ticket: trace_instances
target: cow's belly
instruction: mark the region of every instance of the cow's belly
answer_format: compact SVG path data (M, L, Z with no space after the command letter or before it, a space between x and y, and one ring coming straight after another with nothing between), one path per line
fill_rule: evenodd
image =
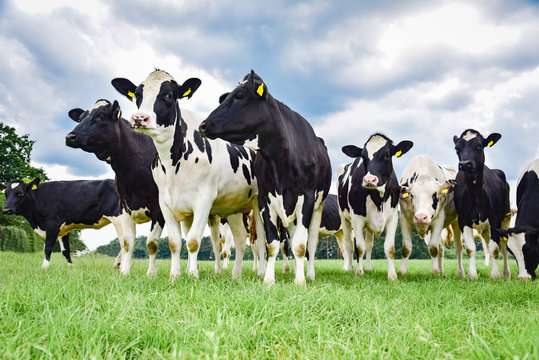
M94 229L99 229L105 226L106 225L110 224L110 220L104 217L102 217L97 223L91 224L77 224L73 223L69 224L63 223L60 228L60 231L58 237L62 237L64 236L73 230L78 230L91 228Z
M133 221L137 224L142 224L147 222L151 220L151 219L147 214L149 211L147 207L136 210L132 210L130 216Z
M391 207L390 200L386 201L383 205L381 211L376 207L374 203L368 195L366 203L366 213L367 215L365 220L367 228L370 230L378 237L383 231L390 217L395 215L396 209Z

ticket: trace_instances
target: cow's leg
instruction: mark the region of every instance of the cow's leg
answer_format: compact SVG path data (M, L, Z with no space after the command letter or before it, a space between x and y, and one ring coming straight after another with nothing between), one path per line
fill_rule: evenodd
M395 254L395 247L394 243L395 239L395 235L398 223L398 214L396 210L394 210L394 214L388 219L386 226L386 235L384 243L384 251L388 261L388 280L397 280L397 274L395 270L394 260Z
M42 266L43 269L47 269L49 267L50 263L50 259L53 249L53 248L58 236L60 227L59 225L50 225L46 230L46 236L44 250L45 257Z
M308 234L308 264L307 277L311 280L315 280L315 266L314 268L315 255L318 243L320 227L321 218L324 204L322 203L319 207L314 210L309 227Z
M147 239L146 246L148 250L149 256L149 264L147 272L147 276L156 276L157 274L156 260L156 256L159 245L159 240L163 229L161 225L156 221L152 219L151 225L151 229Z
M180 222L176 221L172 213L166 205L162 202L160 197L159 202L160 206L165 222L167 229L169 242L169 246L171 254L171 262L170 277L172 281L181 274L180 266L180 256L182 243L181 230L181 226ZM186 223L184 226L188 226Z
M464 242L469 259L468 262L469 262L468 277L472 279L477 279L476 260L475 261L476 252L476 248L472 228L468 226L464 226L462 230L462 237L464 238Z
M428 245L431 258L431 272L434 276L443 273L443 267L441 267L443 256L443 246L441 240L441 235L443 228L443 220L438 217L433 220L431 225L432 227L431 234Z
M462 240L460 228L457 221L455 221L450 225L452 229L454 242L455 250L457 261L457 276L460 277L464 277L465 275L463 267L462 256L462 251L463 247L462 244Z
M66 235L62 237L60 243L61 247L61 251L68 263L68 266L73 266L70 254L70 247L69 238L69 234L66 234Z
M107 217L107 219L111 222L115 229L120 246L120 250L114 261L113 266L115 268L120 268L123 255L123 232L121 220L121 217Z
M361 276L364 274L363 265L363 254L364 256L366 246L364 234L364 229L365 223L363 217L356 215L352 215L351 218L353 232L355 240L355 245L357 252L357 256L358 266L356 270L356 276Z
M372 267L371 260L374 237L374 234L370 231L366 231L365 234L365 254L366 262L365 271L372 272Z
M344 242L344 236L342 228L341 229L337 231L334 235L337 241L339 248L341 251L343 258L346 259L346 250ZM345 262L343 262L343 270L346 270Z
M193 210L193 221L190 229L186 237L186 243L188 250L189 268L188 273L197 279L198 277L197 258L200 247L201 239L203 235L205 225L207 223L212 202L207 199L199 199L201 200ZM213 238L212 241L216 241Z
M242 266L246 243L245 240L247 237L247 232L244 225L243 220L243 214L238 213L228 217L228 221L232 234L234 238L235 248L235 258L234 267L232 273L232 277L237 277L241 275L242 270Z
M518 267L519 271L518 276L519 279L524 281L530 279L531 275L526 270L523 251L523 247L525 243L525 233L523 232L521 233L517 233L513 235L508 238L507 245L512 252L517 262Z
M266 235L264 222L261 215L259 205L257 200L258 198L252 201L253 207L253 214L255 223L256 231L256 243L251 246L256 246L257 250L256 252L258 256L258 267L257 276L264 276L266 272Z
M120 271L123 275L129 275L132 263L132 257L134 250L135 245L136 229L136 224L130 216L126 211L122 211L122 213L120 216L121 224L123 232L123 239L121 239L122 249L123 247L123 253L121 262Z
M352 232L352 225L350 221L343 216L341 216L341 220L343 236L343 249L345 249L343 252L344 264L343 269L348 272L353 272L353 260L354 246L355 246L353 237Z
M484 240L486 244L488 251L490 255L491 271L491 278L499 278L500 276L498 261L499 253L499 247L496 242L492 240L490 228L486 228L480 235Z
M215 263L214 268L215 274L220 274L222 271L220 262L221 250L220 235L219 237L220 227L220 221L219 217L215 216L209 216L208 220L208 224L210 229L213 252L215 257ZM191 258L188 259L191 261ZM198 249L197 252L198 255Z
M479 235L483 249L484 257L484 263L485 267L488 267L489 266L490 256L489 252L490 252L489 248L485 239L488 239L489 237L485 235L481 234Z
M508 259L507 242L505 241L501 241L500 243L502 251L503 259L504 262L503 267L503 276L505 279L509 279L511 278L511 274L508 263Z
M272 218L277 219L277 216L274 212L273 216L270 216L271 208L263 208L262 213L261 213L263 221L266 238L266 246L267 250L268 262L264 277L264 284L271 285L275 283L275 266L277 254L278 254L280 241L279 240L276 221L272 223Z
M411 254L413 245L412 244L412 226L409 220L401 211L400 216L400 221L402 237L402 261L398 271L399 274L406 274L407 268L408 260Z
M250 242L249 246L250 244L251 251L253 255L253 266L252 270L257 272L259 264L258 251L258 247L256 243L256 238L254 243Z
M288 230L283 226L281 220L278 221L279 225L280 245L283 261L283 273L287 273L290 272L290 264L289 260L290 252L290 240L288 234ZM295 231L295 227L294 223L289 225L290 232L292 235Z

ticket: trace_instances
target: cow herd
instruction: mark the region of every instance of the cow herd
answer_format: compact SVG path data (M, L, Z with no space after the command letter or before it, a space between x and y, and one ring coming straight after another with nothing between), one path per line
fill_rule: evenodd
M68 116L79 124L66 136L66 145L92 153L100 160L109 163L116 175L115 180L27 182L16 179L5 185L6 203L3 213L23 215L38 234L45 238L45 256L43 267L48 267L54 242L61 238L62 252L71 265L68 234L73 229L99 228L111 222L115 227L122 248L114 263L124 275L130 274L136 224L151 221L151 231L146 241L150 259L147 275L157 274L155 258L161 233L166 223L171 254L170 278L180 276L180 255L183 231L188 252L187 272L198 278L197 256L205 227L210 227L217 274L227 265L233 240L236 254L232 276L240 276L248 233L254 240L255 268L266 284L274 284L276 259L279 249L284 253L283 270L289 270L288 253L292 252L295 262L295 283L301 285L315 278L314 257L319 236L336 235L344 260L344 270L352 273L354 253L358 260L356 275L364 274L363 255L366 259L365 271L372 270L370 261L374 238L385 232L384 250L387 260L387 277L392 280L397 278L395 267L395 235L399 221L402 232L402 262L398 272L405 275L412 248L412 229L425 239L432 259L431 273L443 274L444 229L454 241L457 258L457 275L463 277L462 250L466 250L469 258L468 277L476 278L474 230L482 238L491 261L491 278L500 277L498 261L500 249L503 256L503 277L510 277L507 254L511 252L517 260L520 279L534 278L539 259L539 159L525 169L518 182L517 197L518 212L514 228L509 228L512 211L509 205L509 187L502 171L485 166L484 149L494 145L502 135L494 133L486 137L470 128L453 139L459 162L458 170L437 164L428 155L419 155L410 160L399 183L391 161L407 153L414 145L405 139L396 144L382 133L372 134L362 146L348 145L341 149L353 161L338 168L337 195L329 194L332 176L330 161L324 141L315 134L311 126L302 116L271 96L264 81L252 70L232 92L222 95L219 106L204 120L194 113L180 107L180 98L191 98L201 84L199 79L191 78L180 84L166 71L154 70L139 86L124 78L113 79L112 84L119 93L136 102L138 111L125 121L117 101L99 100L89 110L71 109ZM225 260L221 267L221 253Z

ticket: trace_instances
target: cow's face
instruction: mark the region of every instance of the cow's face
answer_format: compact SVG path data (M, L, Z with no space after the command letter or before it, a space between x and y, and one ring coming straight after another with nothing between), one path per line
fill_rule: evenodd
M401 199L411 204L414 212L414 222L418 229L427 229L431 222L437 215L440 209L444 207L450 197L455 181L451 180L444 182L440 182L429 176L420 176L409 186L401 186Z
M484 152L484 148L492 146L501 138L501 135L497 133L492 133L485 139L478 131L471 129L467 129L462 133L460 137L454 136L455 149L459 159L459 171L462 171L473 181L471 182L476 183L482 174L485 160Z
M269 111L267 103L268 91L267 87L259 76L253 71L244 77L244 80L231 92L220 97L220 104L215 110L211 112L207 119L201 123L199 130L203 135L209 138L214 139L218 137L227 141L248 147L258 151L258 144L257 139L258 135L264 127L269 125L266 120L269 115Z
M33 196L32 192L37 189L37 185L38 186L41 179L37 178L28 184L23 181L19 179L13 180L7 185L5 189L6 203L2 211L5 214L21 214L23 211L23 209L28 202Z
M539 264L539 230L530 228L521 228L515 227L506 231L497 229L503 239L508 240L509 250L514 251L511 246L522 246L522 250L526 271L531 275L532 279L536 279L536 274L535 272Z
M176 121L181 117L180 110L176 100L185 97L190 98L200 85L201 81L195 78L190 78L180 85L174 80L170 74L160 70L154 70L147 78L144 82L137 86L129 80L121 78L112 79L112 84L120 93L124 95L130 100L135 99L139 111L131 116L130 120L135 129L139 131L144 132L151 136L157 135L160 129L175 125Z
M121 110L117 101L111 104L108 100L98 100L94 106L88 110L77 109L73 109L69 111L70 118L80 123L66 136L66 145L75 148L80 148L85 151L90 152L95 154L97 158L104 161L109 159L112 150L112 146L118 142L120 131L118 121L125 121L120 119L121 114Z
M347 155L354 158L361 157L363 165L365 169L365 174L362 180L362 187L369 189L376 189L385 193L385 186L393 173L392 156L399 157L409 151L413 144L411 141L401 141L398 145L394 145L390 139L381 134L373 134L365 144L364 149L351 145L343 146L342 151Z

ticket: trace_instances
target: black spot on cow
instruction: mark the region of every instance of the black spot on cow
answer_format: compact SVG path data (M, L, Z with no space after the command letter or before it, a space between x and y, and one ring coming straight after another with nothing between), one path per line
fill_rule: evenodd
M432 204L433 209L436 210L438 205L438 200L439 202L438 198L437 193L434 193L432 196L433 203Z

